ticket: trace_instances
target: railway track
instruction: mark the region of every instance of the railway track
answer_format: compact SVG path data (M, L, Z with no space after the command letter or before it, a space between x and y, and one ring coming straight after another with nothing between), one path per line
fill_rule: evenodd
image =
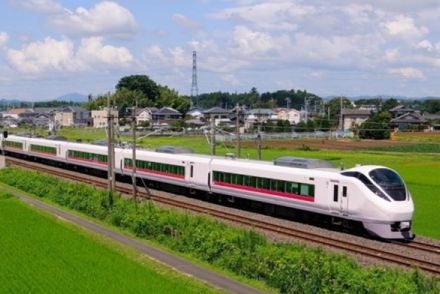
M392 242L395 245L408 247L414 249L414 256L410 256L400 253L385 250L347 240L343 240L329 236L325 236L300 229L280 225L237 214L200 205L186 203L186 202L154 194L150 195L145 192L139 191L138 196L145 198L150 198L155 201L164 204L199 213L207 214L220 219L229 221L254 228L270 232L337 249L385 261L407 267L417 267L424 271L440 276L440 263L424 260L416 257L418 252L427 252L435 255L440 258L440 246L414 240L410 243ZM107 187L107 182L103 179L53 168L37 164L11 158L7 158L7 163L30 169L52 174L63 178L86 183L103 188ZM121 193L129 195L132 194L132 188L118 183L115 188Z

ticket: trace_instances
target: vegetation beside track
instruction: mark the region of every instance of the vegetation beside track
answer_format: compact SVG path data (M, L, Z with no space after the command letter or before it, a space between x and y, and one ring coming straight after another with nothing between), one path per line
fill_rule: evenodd
M39 211L23 203L8 193L0 191L0 292L5 293L154 293L171 293L178 289L183 293L219 293L201 283L179 274L140 255L133 250L124 249L106 239L84 231L71 224L61 221L50 215Z
M132 232L140 237L156 241L171 249L209 263L217 267L231 271L244 277L263 281L283 293L314 293L318 292L329 293L437 293L440 289L440 283L434 279L426 277L418 271L406 272L399 270L387 269L375 266L366 268L359 266L352 260L344 256L327 253L319 249L308 249L302 246L290 244L273 244L257 233L243 229L233 228L204 216L197 216L159 208L148 202L139 203L136 210L133 201L123 198L116 198L113 207L108 206L106 192L81 184L67 182L45 175L13 168L0 170L0 181L40 197L46 198L60 205L68 207Z

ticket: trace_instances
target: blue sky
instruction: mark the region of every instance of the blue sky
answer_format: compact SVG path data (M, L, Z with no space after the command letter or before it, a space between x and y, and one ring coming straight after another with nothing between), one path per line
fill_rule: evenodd
M133 74L146 74L159 83L178 90L182 94L190 94L193 50L198 50L198 84L200 93L215 91L243 92L255 87L261 92L283 89L304 89L322 96L335 95L375 95L440 96L440 1L436 0L313 0L305 1L283 0L262 1L256 0L200 0L192 1L162 0L143 1L137 0L107 1L5 0L0 2L0 98L16 98L28 100L49 99L71 92L95 95L111 91L122 76Z

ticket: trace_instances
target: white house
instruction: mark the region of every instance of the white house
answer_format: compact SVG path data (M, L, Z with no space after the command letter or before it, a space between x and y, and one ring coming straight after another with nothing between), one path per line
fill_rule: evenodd
M108 113L107 108L105 108L101 110L92 110L91 113L92 118L93 122L93 127L98 128L103 128L107 127L107 117ZM119 119L117 110L112 110L112 112L111 113L114 118L114 120L118 125L118 119Z
M278 108L277 110L276 108L277 118L280 120L287 120L289 121L291 125L296 124L298 124L301 120L301 112L295 109L291 108Z
M151 122L153 119L153 113L157 111L158 111L158 109L154 107L146 107L148 108L137 109L136 112L136 124L141 124L145 122Z

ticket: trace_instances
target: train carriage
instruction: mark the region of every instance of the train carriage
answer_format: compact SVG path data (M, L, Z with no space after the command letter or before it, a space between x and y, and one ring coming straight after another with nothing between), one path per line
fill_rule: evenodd
M347 220L361 222L370 233L386 239L410 239L414 236L411 231L411 224L414 206L411 196L404 182L396 172L383 166L358 166L351 169L341 170L329 167L321 161L316 160L286 157L270 162L190 154L173 154L143 150L137 150L136 169L136 177L145 179L163 186L190 189L190 191L198 191L254 200L264 204L293 208ZM107 147L80 143L73 143L15 136L11 136L2 140L5 151L12 155L27 159L48 162L98 171L105 174L108 164ZM132 151L128 149L115 148L115 172L131 177L134 164L132 160Z

